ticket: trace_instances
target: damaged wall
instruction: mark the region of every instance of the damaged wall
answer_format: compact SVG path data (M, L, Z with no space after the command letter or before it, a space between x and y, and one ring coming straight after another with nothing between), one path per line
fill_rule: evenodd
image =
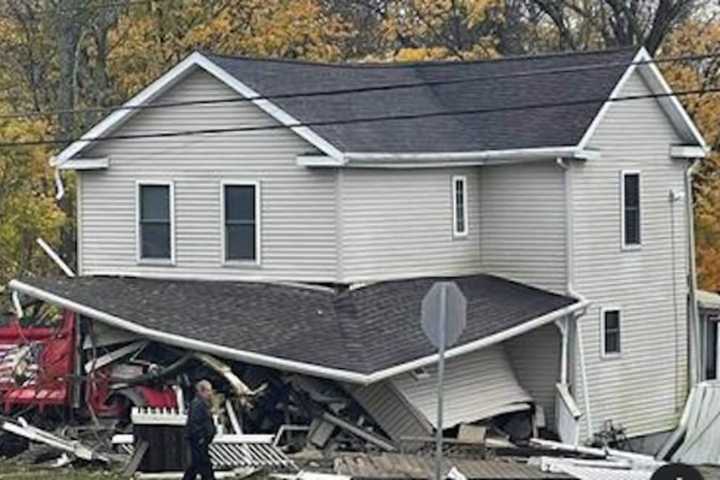
M502 345L494 345L477 351L447 360L444 388L444 427L447 428L460 423L470 422L503 413L525 409L531 398L519 384L506 353ZM437 392L436 364L426 369L429 374L424 378L417 378L411 373L402 374L392 378L393 383L418 410L434 425L436 424Z
M520 384L533 398L536 403L543 407L547 428L555 431L555 386L560 380L562 337L557 327L553 324L549 324L506 341L504 345L514 371Z

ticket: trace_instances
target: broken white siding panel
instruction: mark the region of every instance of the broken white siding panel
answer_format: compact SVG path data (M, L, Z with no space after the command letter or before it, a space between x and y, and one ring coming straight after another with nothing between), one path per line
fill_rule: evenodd
M556 393L556 385L560 380L561 346L561 336L557 326L549 324L513 338L503 344L510 360L511 365L517 377L519 383L532 397L535 403L543 408L548 428L554 430L555 420L554 410Z
M429 169L395 170L349 169L343 171L341 196L342 210L342 251L344 282L359 282L401 277L432 275L458 275L476 273L480 271L480 227L478 219L480 210L479 173L477 168L460 169ZM452 177L460 174L467 178L468 232L464 237L453 237Z
M494 345L471 353L447 360L444 381L444 413L443 428L449 428L460 423L470 422L509 412L529 409L528 402L532 401L530 395L520 386L502 345ZM403 374L392 378L392 382L411 404L421 412L433 426L437 426L437 367L434 365L427 369L429 375L424 378L417 378L411 373Z
M300 168L294 162L298 154L308 151L309 144L289 130L264 131L111 141L97 144L89 154L112 158L112 167L105 171L86 171L80 173L82 188L79 193L82 206L79 219L83 274L140 274L181 278L212 277L222 279L245 278L291 279L309 281L336 281L335 174L333 170ZM176 264L173 268L137 264L135 248L135 207L134 184L138 181L171 180L175 185ZM261 216L261 266L247 267L223 265L221 214L221 181L262 181ZM151 132L272 125L277 123L250 102L187 106L144 111L136 114L117 134L146 134ZM237 96L231 89L204 72L195 71L157 101L163 102L222 99Z
M574 288L593 304L580 319L594 432L601 429L604 422L610 420L625 427L631 437L672 429L676 425L686 386L687 365L686 356L687 335L686 296L688 292L685 277L687 270L686 221L683 202L670 202L671 190L682 192L686 163L669 158L669 146L680 140L656 100L644 99L613 104L591 140L590 147L602 151L602 157L595 162L575 163L571 168L573 190ZM621 222L620 171L632 169L641 171L642 246L634 250L621 250ZM600 310L605 306L618 306L621 310L621 355L614 358L601 358ZM642 95L650 92L636 73L627 82L622 95ZM589 434L583 421L583 437Z
M537 162L520 165L481 167L480 206L480 240L481 262L483 271L501 276L559 293L565 293L566 285L565 234L565 213L563 171L552 158L547 161Z
M356 386L350 387L351 394L358 402L372 417L392 440L397 443L402 442L403 438L412 437L426 437L432 433L432 426L422 414L402 395L391 381L382 381L365 386Z

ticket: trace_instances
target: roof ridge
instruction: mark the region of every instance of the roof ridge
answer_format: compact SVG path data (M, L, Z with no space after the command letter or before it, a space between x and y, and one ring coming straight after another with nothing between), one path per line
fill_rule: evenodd
M581 51L572 51L568 50L552 52L532 53L520 55L510 55L496 58L486 59L460 60L442 60L370 62L354 61L342 63L336 63L299 59L294 59L274 57L255 57L247 55L236 55L222 54L209 51L199 51L205 56L237 60L304 65L321 67L358 69L369 68L385 68L389 69L455 65L460 65L498 63L515 61L538 60L553 58L610 54L624 52L636 52L642 47L638 46L626 46L609 49L597 49Z

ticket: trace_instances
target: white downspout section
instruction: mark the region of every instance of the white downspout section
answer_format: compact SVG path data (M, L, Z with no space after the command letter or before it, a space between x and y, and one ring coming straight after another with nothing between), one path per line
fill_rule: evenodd
M566 251L566 278L567 284L566 289L568 294L577 298L586 305L589 305L589 301L581 294L574 290L574 258L573 219L572 196L572 187L570 169L570 165L566 163L562 157L557 157L556 162L564 171L565 224L566 243L565 247ZM585 417L587 425L587 437L591 439L592 433L592 423L591 402L589 392L588 378L586 368L581 324L579 318L584 315L585 310L574 315L577 335L576 339L579 350L580 373L582 378L583 392L585 408ZM570 328L570 320L566 326Z
M699 164L700 160L696 159L687 169L685 177L687 232L689 272L689 316L690 326L689 330L690 340L689 363L689 376L690 388L700 381L700 374L699 369L700 359L699 354L700 350L699 319L699 314L696 296L697 286L695 242L694 227L692 178Z

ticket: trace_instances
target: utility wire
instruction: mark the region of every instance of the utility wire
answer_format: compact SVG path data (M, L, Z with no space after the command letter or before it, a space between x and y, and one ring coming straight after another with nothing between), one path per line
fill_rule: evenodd
M29 118L33 117L72 114L77 114L158 109L197 105L209 105L283 99L320 97L380 91L385 91L470 83L504 79L531 77L541 75L552 75L568 73L576 73L613 68L665 63L691 61L720 58L720 53L713 53L661 58L661 59L624 62L615 62L597 63L579 66L528 70L509 73L467 77L457 79L396 83L372 86L318 91L273 94L269 95L259 95L248 97L237 97L214 99L204 99L131 106L120 105L104 107L95 107L76 109L37 111L29 111L5 114L0 114L0 119Z
M198 129L141 134L112 135L101 137L85 137L0 143L0 148L7 148L12 147L66 144L78 141L97 142L116 140L126 140L152 138L160 138L228 133L233 132L250 132L276 130L290 128L341 125L360 123L371 123L385 121L408 120L437 117L470 115L564 107L591 104L603 104L607 102L618 102L705 94L712 93L720 93L720 87L709 88L658 94L645 94L624 96L612 98L600 97L560 102L548 102L515 106L481 109L470 109L398 115L361 117L357 118L300 122L286 125L282 124L227 128Z

